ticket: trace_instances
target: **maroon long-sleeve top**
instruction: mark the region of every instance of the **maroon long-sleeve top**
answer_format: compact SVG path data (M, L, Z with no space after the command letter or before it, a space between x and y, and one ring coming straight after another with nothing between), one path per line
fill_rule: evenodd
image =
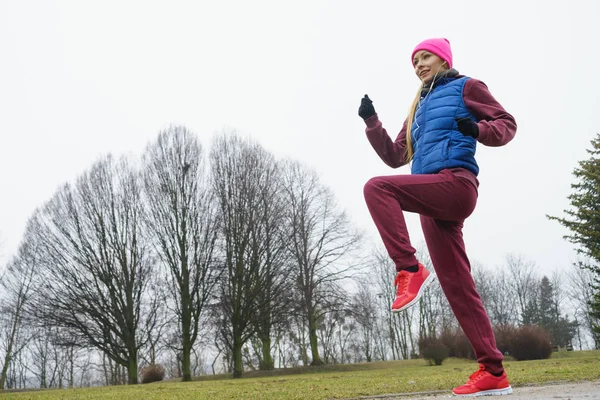
M465 84L463 91L463 99L466 107L478 121L479 135L477 140L484 145L495 147L505 145L513 139L516 133L517 127L515 120L492 95L485 84L481 81L471 78ZM407 121L405 120L402 128L394 141L392 140L376 114L366 120L366 133L369 141L376 152L383 161L392 168L397 168L407 164L406 155L406 141ZM466 169L458 168L454 170L455 174L468 178L474 185L479 186L476 176Z

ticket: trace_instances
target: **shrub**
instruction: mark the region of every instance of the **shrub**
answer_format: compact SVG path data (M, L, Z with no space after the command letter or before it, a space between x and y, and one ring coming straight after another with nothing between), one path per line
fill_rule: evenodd
M473 348L461 328L458 327L454 329L447 329L442 332L441 339L442 343L449 348L449 357L463 358L468 359L476 359Z
M499 325L494 327L494 333L496 340L497 347L503 355L512 355L511 343L517 334L517 328L511 325Z
M142 384L161 381L165 378L165 370L163 366L159 364L151 364L146 367L142 368L140 372L141 378L141 382Z
M448 346L444 345L440 339L424 337L419 340L419 347L422 357L428 361L430 365L441 365L444 360L448 358L450 350Z
M526 325L521 327L517 328L510 342L510 354L518 361L527 360L546 359L550 357L552 353L552 347L549 333L539 326L531 325Z

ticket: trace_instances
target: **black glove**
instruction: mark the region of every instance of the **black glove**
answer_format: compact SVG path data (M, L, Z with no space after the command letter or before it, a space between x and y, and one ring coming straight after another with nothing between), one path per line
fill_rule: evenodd
M466 136L470 136L474 138L478 138L479 134L479 130L478 126L476 122L469 118L455 118L458 125L458 129L462 134Z
M371 99L365 93L365 95L361 100L361 104L358 111L358 115L365 120L372 116L376 113L374 108L372 104L373 103Z

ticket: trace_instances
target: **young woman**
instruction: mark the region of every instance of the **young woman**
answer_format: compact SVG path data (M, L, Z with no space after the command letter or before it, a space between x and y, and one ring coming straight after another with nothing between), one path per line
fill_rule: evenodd
M489 146L502 146L512 140L516 132L516 121L493 97L484 82L461 75L454 69L450 42L442 37L423 41L414 48L411 58L415 73L422 83L400 132L393 141L383 127L367 94L362 99L358 114L365 120L367 138L381 159L393 169L411 163L411 174L374 177L365 184L364 193L367 206L389 255L396 265L396 297L392 305L392 311L401 311L418 302L423 291L433 277L415 257L415 250L411 245L403 213L408 212L418 213L429 253L439 282L460 325L473 347L480 366L465 385L455 388L453 394L471 396L508 394L512 391L502 364L503 356L497 348L490 321L474 284L462 234L463 221L473 212L477 201L479 168L475 158L477 142Z

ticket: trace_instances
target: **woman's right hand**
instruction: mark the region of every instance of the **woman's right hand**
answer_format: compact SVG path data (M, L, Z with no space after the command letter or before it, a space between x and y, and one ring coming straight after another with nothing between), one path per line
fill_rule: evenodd
M376 113L373 104L372 106L373 101L369 98L367 94L365 94L363 98L361 100L361 105L359 106L358 115L364 120L365 120L372 116Z

